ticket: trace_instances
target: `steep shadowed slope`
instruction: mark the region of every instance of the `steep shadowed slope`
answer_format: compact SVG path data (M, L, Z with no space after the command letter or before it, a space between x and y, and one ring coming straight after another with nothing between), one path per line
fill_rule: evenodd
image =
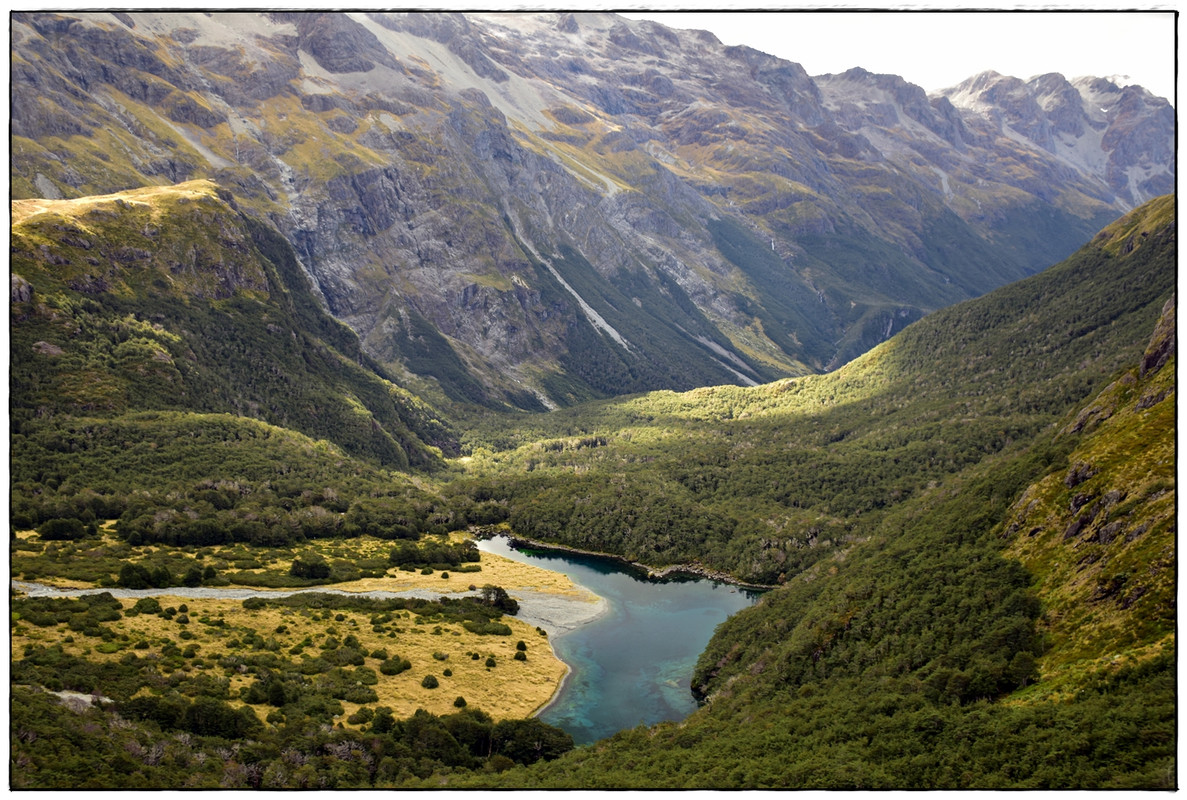
M361 350L356 335L321 311L287 243L276 232L238 212L230 196L205 180L72 200L14 201L11 268L10 411L19 459L24 434L66 425L76 417L115 418L132 412L156 410L237 414L331 441L354 455L389 466L427 468L441 463L441 448L453 449L452 436L434 412L418 398L381 376L378 366Z

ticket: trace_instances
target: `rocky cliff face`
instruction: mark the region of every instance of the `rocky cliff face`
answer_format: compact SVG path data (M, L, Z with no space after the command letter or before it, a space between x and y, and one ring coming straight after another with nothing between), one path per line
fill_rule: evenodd
M933 98L900 79L857 71L812 79L797 65L742 47L725 47L707 32L680 32L607 14L353 14L82 13L13 15L12 166L14 197L75 197L200 177L212 179L289 238L328 309L358 332L369 352L395 373L434 379L446 395L485 404L540 408L605 394L716 383L750 383L837 366L929 311L1021 277L1061 258L1108 219L1173 181L1172 111L1139 88L1045 76L1026 83L987 74Z

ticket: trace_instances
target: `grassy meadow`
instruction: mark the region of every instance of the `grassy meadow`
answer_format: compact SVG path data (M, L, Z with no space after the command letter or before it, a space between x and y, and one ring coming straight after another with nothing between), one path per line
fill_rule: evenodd
M132 613L137 600L119 599L121 617L104 625L111 633L102 639L72 634L65 622L45 627L23 623L15 610L10 649L14 660L22 659L29 648L58 646L67 655L103 663L176 649L189 654L180 664L162 666L162 673L225 678L228 698L239 698L257 676L219 663L247 649L294 656L293 664L309 663L329 643L353 636L366 667L376 670L389 658L406 659L412 666L396 675L379 674L371 703L342 702L341 722L351 719L366 705L391 708L396 717L407 717L420 708L439 715L453 711L458 696L497 719L525 718L549 701L568 669L555 655L544 632L507 614L498 619L512 631L507 635L481 635L458 622L405 610L378 614L350 607L334 611L306 606L286 607L269 604L248 609L240 599L187 599L182 588L177 595L163 594L156 598L165 614ZM444 595L463 593L487 584L572 597L589 596L564 575L483 552L476 571L389 568L384 576L314 587L346 592L438 590ZM297 551L251 548L249 563L235 545L204 548L135 547L126 557L135 560L171 558L203 564L258 564L241 572L283 580L293 559L309 555L356 560L385 558L392 543L366 537L353 540L315 541ZM105 525L99 538L78 542L44 542L34 531L19 531L12 566L13 576L22 576L28 564L42 565L52 557L101 564L126 548ZM61 588L94 588L94 582L46 576L34 568L35 580ZM421 685L426 675L436 676L439 686L430 689ZM526 644L525 660L516 660L518 642ZM243 700L233 699L231 705L244 706ZM224 588L244 586L229 581Z

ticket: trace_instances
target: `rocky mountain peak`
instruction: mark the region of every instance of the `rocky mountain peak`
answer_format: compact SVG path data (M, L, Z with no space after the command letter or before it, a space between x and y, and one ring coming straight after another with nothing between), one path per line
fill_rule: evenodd
M1168 102L1135 85L1122 88L1108 78L1082 77L1071 81L1059 74L1044 74L1025 81L987 71L940 94L975 118L982 132L1020 137L1055 157L1060 162L1090 175L1107 186L1113 202L1126 209L1173 190L1173 160L1163 146L1173 139L1174 113Z
M861 68L853 68L841 74L817 76L815 80L828 97L827 106L835 114L845 119L848 126L859 127L867 124L883 127L905 127L916 123L956 147L963 147L963 124L947 98L930 99L922 88L895 75L875 74Z

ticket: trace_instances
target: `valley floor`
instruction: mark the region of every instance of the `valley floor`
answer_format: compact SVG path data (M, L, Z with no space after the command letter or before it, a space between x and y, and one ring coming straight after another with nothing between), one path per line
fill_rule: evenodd
M119 600L125 612L141 598L154 597L162 606L184 608L189 616L206 624L182 627L146 614L116 621L118 647L97 645L86 636L71 637L66 629L16 626L11 641L13 659L20 659L27 647L60 645L66 653L96 660L119 660L131 647L133 652L163 643L196 650L207 658L181 668L186 672L209 669L228 643L229 631L243 628L261 632L273 642L272 649L289 652L307 642L348 633L357 637L364 651L395 650L415 666L404 673L380 676L376 689L379 704L389 706L397 718L410 716L420 707L437 714L450 713L458 696L497 719L527 717L549 704L570 669L557 657L547 638L574 629L604 612L606 601L572 582L567 576L484 552L480 559L481 573L425 573L394 570L384 577L298 589L267 589L238 585L140 589L98 588L83 581L46 577L33 581L11 580L17 597L77 597L107 592ZM499 585L520 603L519 613L501 618L513 630L510 636L477 635L458 625L422 626L419 622L394 632L375 634L367 620L348 613L336 615L334 623L303 619L301 612L282 608L244 609L246 598L285 598L302 592L378 598L409 597L431 600L477 595L476 585ZM440 678L442 688L429 689L420 685L426 670L434 673L452 667L450 676ZM527 661L514 660L516 641L528 642ZM491 670L473 655L494 656L499 666ZM344 703L343 719L358 710L360 704ZM29 539L36 534L23 533L21 538ZM250 675L238 682L250 684Z

